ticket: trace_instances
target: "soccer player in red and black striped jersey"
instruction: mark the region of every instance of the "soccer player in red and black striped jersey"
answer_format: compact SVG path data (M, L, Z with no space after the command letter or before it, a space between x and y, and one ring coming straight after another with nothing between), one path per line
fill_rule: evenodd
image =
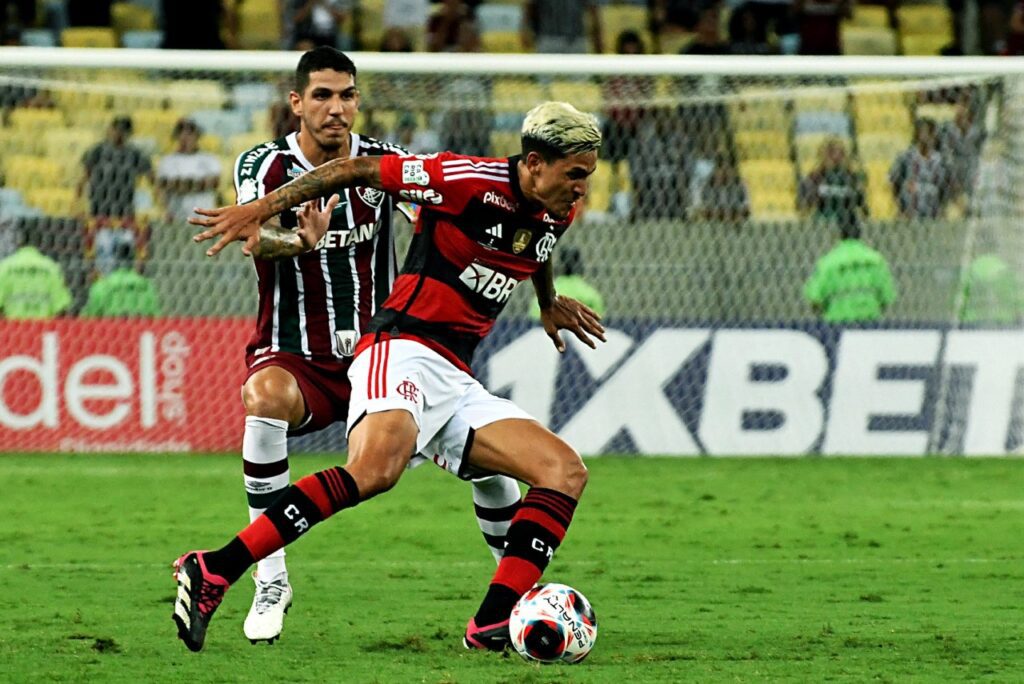
M342 190L337 205L332 205L326 230L312 250L306 250L297 236L297 213L283 210L261 226L252 254L258 279L259 302L256 328L246 350L247 377L242 391L246 414L243 442L244 482L252 521L290 485L286 437L317 431L346 418L350 391L347 375L355 344L391 290L397 270L393 230L394 195L366 186ZM328 46L307 52L299 59L290 104L300 123L298 131L254 147L238 156L234 171L237 200L240 205L255 200L331 159L404 154L405 150L353 133L360 100L354 63L346 55ZM272 641L280 635L292 594L282 549L257 563L255 597L243 627L250 641ZM504 536L521 496L516 482L505 476L475 480L473 493L479 523L497 559L503 552Z
M565 349L558 330L570 330L589 346L604 335L597 314L578 302L555 294L551 272L551 251L574 218L576 203L586 194L588 178L595 168L601 136L595 119L565 103L547 102L528 112L522 128L522 154L505 159L476 158L451 154L369 157L332 161L248 205L204 211L191 222L208 228L195 239L221 238L207 253L214 254L233 239L247 238L246 250L254 249L258 227L272 215L335 190L366 184L422 204L410 253L390 295L359 342L349 376L353 388L348 417L349 463L303 478L219 551L188 552L177 561L179 636L194 650L201 648L208 622L226 590L251 564L293 541L319 521L393 487L413 453L433 454L435 460L464 478L483 473L506 473L530 486L507 533L505 553L479 608L466 627L465 646L500 651L508 644L508 617L516 600L537 581L564 537L586 483L586 468L573 448L506 399L489 394L472 376L470 364L479 341L489 333L517 283L532 278L540 306L542 323L560 351ZM306 209L304 218L317 226L299 233L305 247L312 247L323 231L325 218Z

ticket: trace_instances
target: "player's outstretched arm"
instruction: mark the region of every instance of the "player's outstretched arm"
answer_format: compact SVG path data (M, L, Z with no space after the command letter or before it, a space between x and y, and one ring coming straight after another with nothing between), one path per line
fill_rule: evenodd
M569 330L582 342L593 349L597 347L592 337L605 343L604 328L600 322L601 316L589 307L575 299L555 294L551 261L531 277L536 291L541 314L541 322L547 334L552 340L560 354L565 351L565 344L559 334L559 330Z
M272 217L286 210L343 188L359 186L369 186L381 190L380 157L358 157L350 159L337 159L326 163L250 203L212 209L197 209L198 216L189 218L190 223L205 227L204 231L194 236L195 243L217 237L217 242L206 251L207 256L214 256L232 241L245 239L250 250L256 247L256 237L262 225Z
M272 259L292 257L314 249L327 231L333 211L340 199L339 194L333 194L323 209L318 209L316 201L306 202L298 213L298 229L289 229L281 226L278 214L261 227L254 239L247 240L242 252L255 258Z

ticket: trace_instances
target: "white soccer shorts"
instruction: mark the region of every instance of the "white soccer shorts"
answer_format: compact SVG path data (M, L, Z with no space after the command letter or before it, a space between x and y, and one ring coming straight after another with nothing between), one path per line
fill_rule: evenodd
M464 479L490 474L471 468L466 460L472 432L501 419L534 419L510 400L492 395L473 377L421 343L409 340L382 340L359 354L354 360L348 373L352 389L347 425L351 427L366 414L398 409L408 411L413 417L419 429L416 446L418 457L431 460L439 466Z

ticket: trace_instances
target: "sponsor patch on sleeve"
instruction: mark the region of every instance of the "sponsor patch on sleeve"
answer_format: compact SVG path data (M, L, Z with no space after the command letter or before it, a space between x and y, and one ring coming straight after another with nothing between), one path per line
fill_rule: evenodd
M408 160L403 162L402 167L402 183L426 186L430 185L430 178L424 167L424 162L421 160Z

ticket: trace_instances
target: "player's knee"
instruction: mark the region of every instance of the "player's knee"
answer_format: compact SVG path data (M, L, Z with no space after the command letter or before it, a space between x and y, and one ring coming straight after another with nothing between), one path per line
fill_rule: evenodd
M385 492L393 488L400 478L406 463L392 454L372 451L364 451L358 454L351 453L346 469L356 482L360 493L360 498L364 500Z
M545 487L554 489L574 498L579 499L586 485L588 476L587 470L579 454L567 444L563 444L561 448L554 452L546 464L545 471L536 484Z
M580 455L574 450L570 448L564 459L563 472L562 476L564 481L565 493L578 499L582 494L586 486L588 479L588 471Z
M293 425L302 421L304 410L304 405L301 394L297 389L292 387L284 388L271 386L272 383L259 380L251 381L243 385L242 398L247 415L283 420Z

